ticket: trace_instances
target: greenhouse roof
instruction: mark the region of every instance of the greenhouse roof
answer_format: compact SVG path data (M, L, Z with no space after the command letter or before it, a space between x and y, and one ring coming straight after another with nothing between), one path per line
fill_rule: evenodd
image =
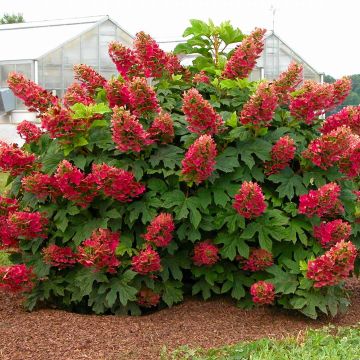
M112 20L107 16L92 16L79 18L51 20L0 25L0 43L2 47L0 54L0 61L35 60L59 46L89 30L95 26L107 20ZM126 31L122 29L126 34Z

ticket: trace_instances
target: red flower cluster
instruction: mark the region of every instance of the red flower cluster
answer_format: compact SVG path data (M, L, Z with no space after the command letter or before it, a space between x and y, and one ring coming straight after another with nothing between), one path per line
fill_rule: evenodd
M252 294L252 299L254 303L263 304L271 304L274 302L275 296L275 288L273 284L265 281L258 281L251 286L250 291L251 296Z
M352 270L353 270L357 252L355 246L350 242L340 241L333 246L323 255L315 259L308 262L308 269L306 274L307 278L314 281L314 287L317 288L336 285L341 281L347 278Z
M144 234L144 239L148 242L153 244L159 247L164 247L168 246L171 241L173 237L173 232L175 229L175 227L172 215L167 213L161 213L151 221L150 225L147 227L147 231L145 235Z
M74 77L82 83L83 83L86 88L91 95L95 94L97 88L100 88L104 86L106 82L106 79L89 66L84 64L80 64L78 65L74 65Z
M360 136L360 106L347 106L337 113L332 115L327 118L320 129L320 133L327 134L339 127L344 126L349 127L352 131L354 133Z
M7 223L9 227L10 232L13 236L17 238L21 237L27 240L38 238L47 238L46 231L46 227L48 223L48 219L44 217L44 215L39 212L26 212L18 211L12 213L8 216Z
M336 106L343 101L351 89L351 83L348 78L343 78L332 84L319 84L313 81L308 80L304 82L304 85L297 92L292 95L290 105L290 111L292 116L299 120L303 120L307 124L311 124L315 118L319 116L328 110Z
M338 164L340 171L344 174L349 178L352 178L360 176L360 138L358 135L354 135L350 137L351 141L348 143L349 147L340 160Z
M154 120L151 125L148 131L150 135L153 140L159 141L163 144L170 143L173 141L175 135L174 132L174 124L170 114L165 112L161 112Z
M256 61L259 57L262 51L263 51L264 43L263 41L266 30L265 29L255 28L248 37L247 36L235 50L233 54L227 62L224 70L222 74L224 78L232 79L236 78L240 78L240 79L248 77L251 72L256 65Z
M0 194L0 222L2 222L2 218L5 217L7 217L9 214L14 212L18 210L19 206L18 201L15 199L8 198L6 197L2 197Z
M95 178L94 174L89 174L85 176L81 171L66 160L63 160L58 166L55 176L57 186L60 190L65 198L76 203L78 205L84 208L88 206L97 194L98 185Z
M340 219L329 222L323 222L318 226L314 226L314 237L318 239L323 247L326 248L334 245L340 241L346 241L350 237L352 229L350 224Z
M112 60L116 66L119 73L126 79L130 77L136 76L140 76L142 72L142 67L140 64L134 51L126 47L117 41L114 41L109 44L109 55Z
M62 269L73 266L77 261L77 255L73 253L72 249L69 247L62 247L52 244L42 250L45 263L57 268Z
M39 199L44 199L49 196L52 200L56 198L61 194L57 186L57 182L55 178L46 174L43 174L39 172L35 172L30 175L22 178L21 183L22 181L22 186L24 190L35 195Z
M220 115L216 113L216 112L209 102L203 98L197 89L193 88L183 94L183 103L182 110L186 116L186 119L189 125L188 128L192 133L201 134L205 133L210 135L217 134L220 130L220 129L224 124L224 122Z
M161 266L160 257L158 253L149 246L144 250L140 251L138 255L132 257L132 269L136 272L142 275L146 275L149 273L159 271L161 270Z
M143 288L138 292L137 297L137 302L140 306L148 308L157 306L160 300L160 294L155 293L154 291L148 288Z
M197 185L209 178L214 170L215 165L216 163L215 159L217 155L216 145L215 142L210 135L202 135L190 146L182 162L182 168L181 175L184 181L189 182L195 182Z
M156 94L153 88L149 86L145 78L135 77L131 81L128 85L133 100L131 105L131 109L135 115L141 117L141 116L146 117L146 116L155 112L159 113L160 109Z
M265 202L265 198L263 194L260 186L255 182L250 182L244 181L239 191L235 196L235 200L233 206L238 213L242 216L249 219L254 218L259 216L265 212L267 206Z
M360 143L360 138L352 133L351 129L345 126L341 126L322 136L311 141L306 150L302 153L303 157L311 160L317 166L325 170L337 164L344 157L349 154L350 149L353 149L356 145Z
M22 265L2 266L0 268L0 288L6 291L15 292L19 292L30 291L32 287L32 280L33 276L31 268L27 268L25 264L20 264Z
M249 124L255 127L269 126L274 114L276 108L278 104L278 98L276 93L273 87L265 82L261 82L256 91L244 105L240 114L240 120L243 125Z
M17 131L21 138L25 140L26 144L31 142L36 141L41 137L42 133L40 129L33 123L26 120L23 121L17 125Z
M50 108L47 112L42 114L41 121L41 126L48 131L51 138L64 138L63 143L72 143L72 138L79 134L83 134L89 129L90 125L90 119L73 119L71 109L63 108L59 105Z
M135 198L141 195L145 190L145 186L140 183L136 182L133 174L132 173L119 168L111 167L106 164L98 165L100 164L94 164L92 169L92 173L98 186L102 189L105 195L113 198L121 202L131 202Z
M7 81L10 88L17 97L24 101L24 103L29 109L29 111L36 112L41 112L46 111L49 107L58 103L58 99L49 92L44 89L32 81L27 79L24 75L17 73L10 73Z
M315 215L319 216L320 218L325 217L334 217L344 211L344 209L339 197L341 189L339 185L335 183L329 183L324 185L317 190L312 190L307 194L301 195L299 198L299 213L304 214L308 217L311 217Z
M290 101L290 97L289 93L293 92L296 88L302 81L303 65L293 62L289 65L288 69L280 74L278 79L273 82L272 86L277 94L279 106L280 105L286 104Z
M131 151L135 152L139 152L149 145L153 143L153 139L150 139L150 134L146 131L144 129L142 125L136 117L122 107L117 107L117 106L113 108L113 113L111 121L112 125L112 139L116 145L117 149L123 152Z
M85 84L74 83L68 87L63 97L63 102L66 107L70 107L77 103L81 103L87 106L88 106L95 103L94 99L91 96L85 85Z
M0 170L6 172L10 172L11 176L16 176L32 168L36 159L35 155L26 152L17 147L17 145L9 145L4 142L0 141Z
M198 73L196 73L193 77L193 83L197 84L202 83L208 84L210 83L210 79L203 70Z
M287 135L280 138L273 146L271 152L271 160L266 162L265 161L265 166L266 174L268 175L277 173L285 168L289 165L290 161L294 159L296 148L294 144L294 140Z
M161 49L154 39L152 39L150 35L146 34L142 31L137 33L134 42L134 46L138 60L141 64L144 72L145 77L153 77L157 78L161 77L166 66L167 62L167 56L165 52Z
M250 254L248 259L241 259L242 265L242 269L244 270L253 271L251 272L261 271L268 267L272 266L274 264L273 257L272 253L264 249L258 248L255 248L251 249Z
M109 106L112 108L116 106L128 106L133 104L133 97L124 81L113 78L107 82L104 86L106 93L107 98L109 102Z
M90 238L86 240L77 248L78 252L78 262L87 267L94 267L98 270L106 269L107 272L112 273L116 273L116 268L120 265L120 261L116 258L116 249L119 244L120 238L119 234L106 229L98 229L93 232Z
M196 266L211 266L215 264L219 259L219 254L218 256L219 251L218 247L213 244L212 244L211 240L207 240L202 242L197 243L194 247L194 252L193 261Z

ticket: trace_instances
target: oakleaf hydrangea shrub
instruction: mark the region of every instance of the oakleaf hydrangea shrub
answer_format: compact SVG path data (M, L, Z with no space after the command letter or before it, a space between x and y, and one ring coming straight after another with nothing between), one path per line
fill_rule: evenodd
M29 310L41 302L76 311L91 311L96 313L135 314L181 302L186 294L199 295L206 299L218 294L229 294L241 306L276 304L288 309L295 309L315 319L320 312L334 315L348 304L343 281L353 273L359 244L360 194L358 187L360 171L360 111L358 107L348 107L326 119L321 115L342 103L350 90L350 80L344 77L332 84L320 84L302 79L302 65L294 63L274 81L251 82L248 78L263 50L265 30L257 29L247 36L226 21L219 26L194 19L184 33L186 41L177 46L174 54L165 53L150 36L142 32L137 34L132 50L115 41L109 45L109 55L119 71L108 81L87 65L81 64L74 67L76 82L68 88L61 100L19 74L11 74L8 81L10 89L39 117L40 127L25 121L18 126L18 132L25 141L24 147L0 143L0 169L9 173L10 192L0 199L0 232L2 249L11 249L14 265L0 268L0 289L25 292ZM192 64L186 68L180 64L178 54L193 56Z

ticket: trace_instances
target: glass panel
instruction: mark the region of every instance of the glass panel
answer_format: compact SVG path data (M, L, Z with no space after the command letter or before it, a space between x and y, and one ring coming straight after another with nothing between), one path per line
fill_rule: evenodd
M103 76L108 80L114 75L115 77L117 73L115 66L113 68L107 67L106 69L102 69L100 73Z
M15 67L15 71L23 74L29 79L33 79L31 71L31 64L29 63L25 64L16 64Z
M62 87L62 70L60 66L58 67L51 67L44 68L43 74L44 78L44 87L49 90L56 89L61 89Z
M108 44L112 41L116 40L116 27L112 22L108 21L107 21L99 26L99 42L100 64L100 68L107 67L112 65L112 62L108 54Z
M7 87L7 82L8 74L11 72L15 71L15 65L13 64L3 64L5 65L0 65L0 76L1 80L0 87Z
M77 82L74 78L74 73L72 68L73 67L64 69L64 88L67 89L72 83Z
M63 56L64 66L69 65L79 64L81 62L80 55L80 38L79 38L67 43L63 48Z
M81 40L81 63L84 63L91 66L97 66L98 64L98 29L96 28L82 35Z

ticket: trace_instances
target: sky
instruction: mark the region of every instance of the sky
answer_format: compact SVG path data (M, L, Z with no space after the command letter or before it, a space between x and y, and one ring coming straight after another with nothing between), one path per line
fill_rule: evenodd
M323 72L338 78L342 76L360 73L359 47L360 29L359 31L360 5L360 0L175 0L63 0L59 1L43 0L0 0L0 13L22 13L27 21L32 21L100 15L108 15L112 18L123 28L133 34L141 30L151 34L156 40L179 40L190 19L194 18L206 21L210 18L216 23L229 19L233 25L240 28L243 32L248 33L255 27L262 27L269 30L273 30L273 15L270 7L276 8L274 25L275 33L319 72ZM39 41L51 41L51 39L39 39Z

